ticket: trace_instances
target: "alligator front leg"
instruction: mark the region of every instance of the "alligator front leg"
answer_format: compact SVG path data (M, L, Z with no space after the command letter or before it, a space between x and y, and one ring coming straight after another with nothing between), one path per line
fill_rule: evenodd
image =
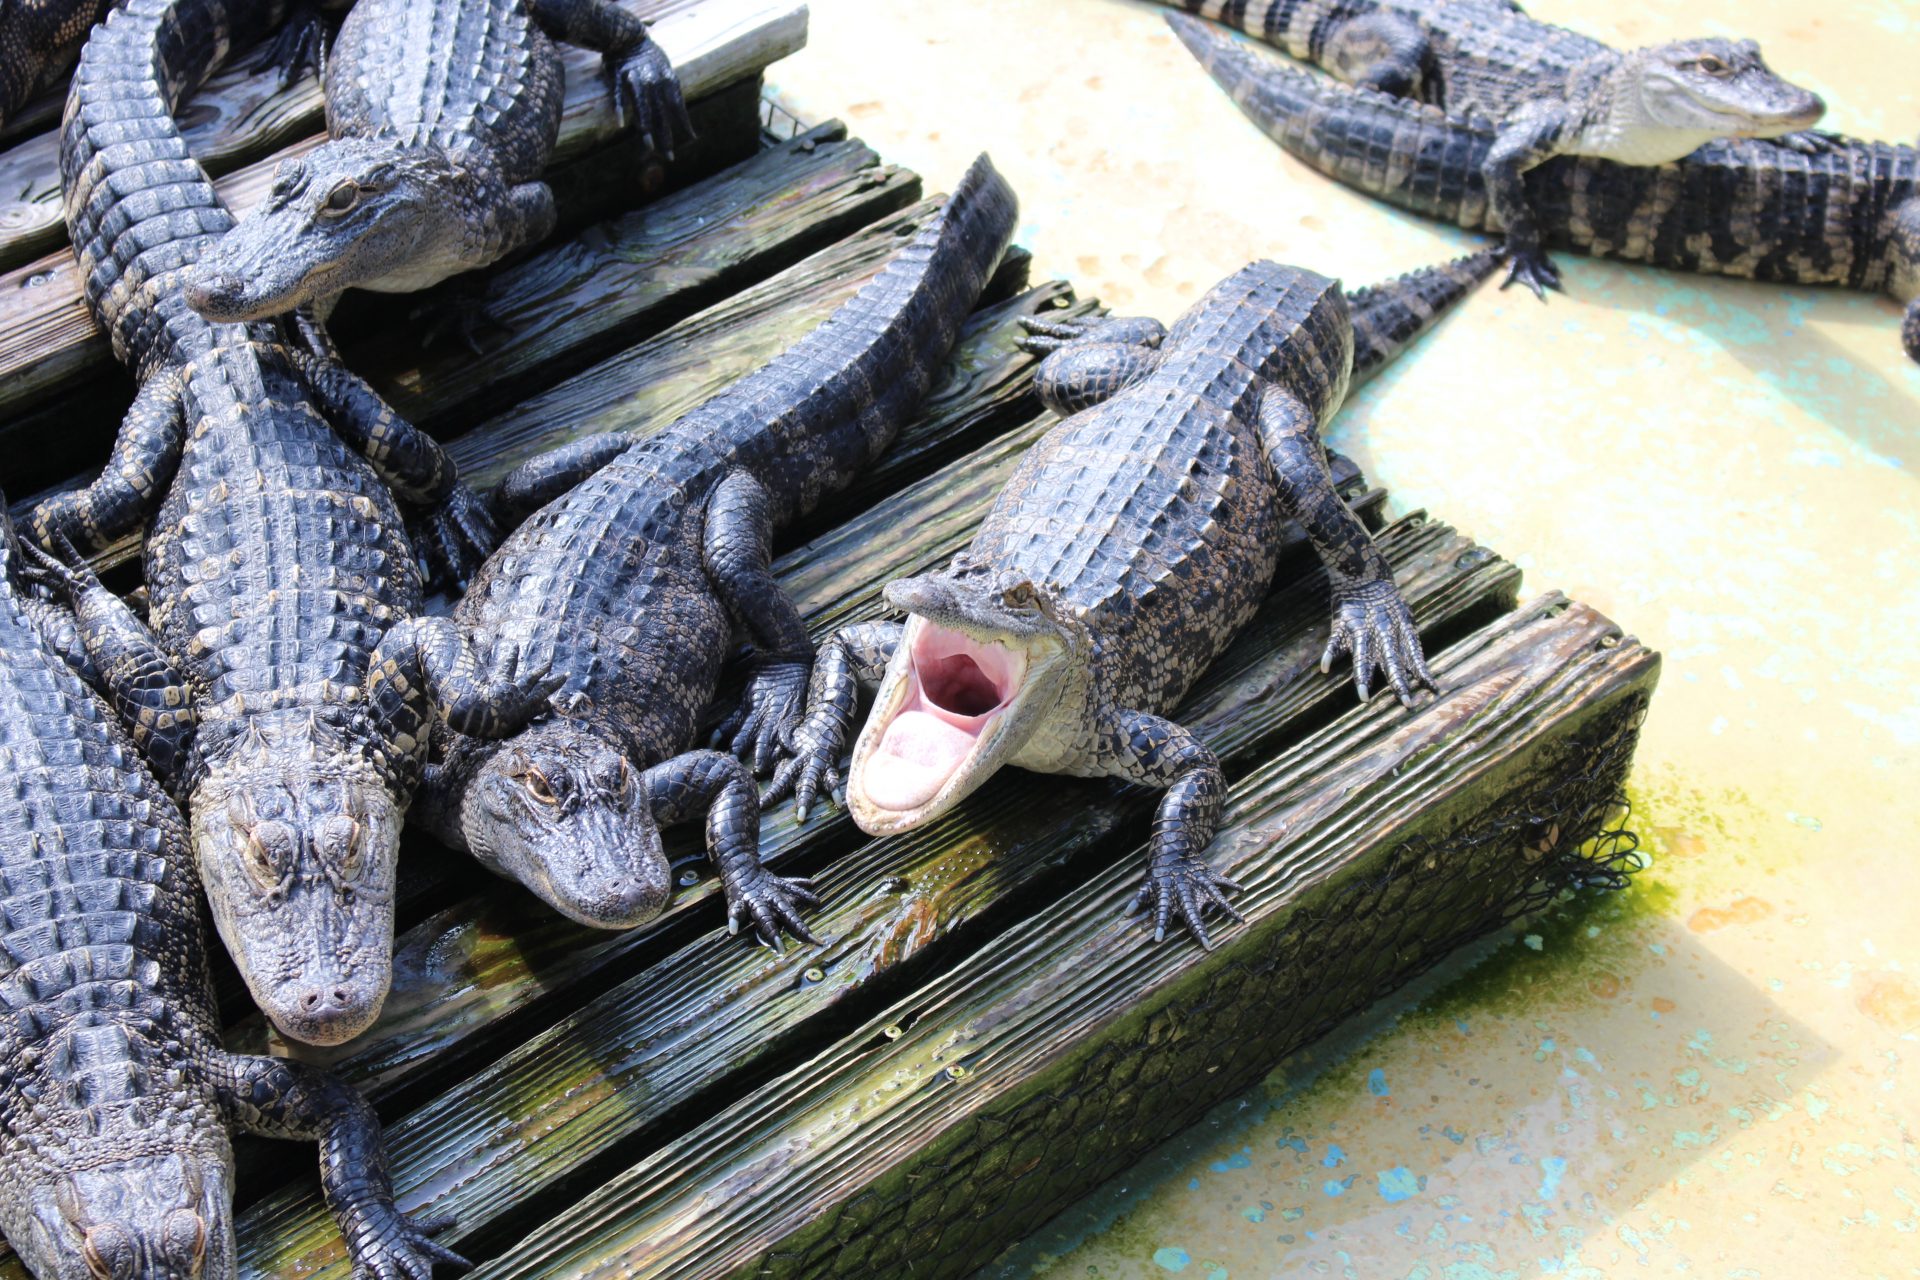
M340 364L297 350L288 353L334 429L363 453L399 499L424 510L415 543L425 577L463 591L472 575L500 540L486 505L460 480L457 467L438 443L400 416L369 384Z
M29 531L42 548L57 554L63 542L89 550L100 550L139 527L155 509L175 473L184 446L186 428L180 376L170 370L152 375L142 386L122 423L106 468L86 489L59 494L36 505L28 520Z
M1201 856L1215 834L1226 790L1223 773L1214 754L1185 727L1144 711L1120 710L1101 728L1101 762L1109 774L1142 785L1165 789L1153 823L1147 880L1129 907L1129 915L1152 908L1156 941L1163 939L1175 911L1204 948L1212 946L1204 917L1216 910L1236 921L1242 920L1225 895L1242 887L1211 869Z
M1094 317L1057 320L1024 316L1019 319L1028 333L1018 344L1023 351L1044 357L1035 375L1036 389L1044 404L1065 417L1103 401L1152 372L1157 367L1166 330L1157 320L1141 317Z
M358 1091L318 1068L294 1060L215 1052L216 1092L229 1122L246 1132L273 1138L316 1141L320 1144L320 1174L325 1201L338 1224L357 1275L382 1280L428 1280L437 1261L467 1268L468 1260L431 1238L454 1223L451 1217L413 1219L399 1209L395 1202L380 1125L373 1108Z
M616 433L596 433L573 441L530 459L504 477L493 496L494 511L502 523L516 527L526 516L572 489L618 457L633 443L631 437Z
M644 157L659 151L672 160L676 146L692 140L695 135L676 73L660 46L650 38L645 22L607 0L532 0L532 14L548 34L562 41L601 52L625 123L637 136Z
M1342 654L1352 654L1356 686L1363 702L1369 698L1374 667L1381 668L1404 705L1412 705L1417 685L1438 691L1425 662L1417 629L1392 579L1391 569L1364 527L1337 495L1311 412L1297 400L1270 385L1263 390L1257 421L1262 444L1274 469L1282 510L1304 529L1332 578L1335 613L1332 636L1322 658L1323 673Z
M424 760L436 713L454 732L497 740L520 730L548 708L548 700L565 680L545 665L525 664L517 647L497 643L482 651L450 618L414 616L389 629L373 653L365 680L366 702L386 738L401 756L401 773L415 779Z
M85 664L84 676L90 669L94 686L103 693L154 772L176 797L181 799L198 726L185 673L120 597L104 587L84 560L71 565L36 549L28 552L40 560L40 572L55 583L67 601Z
M772 528L769 498L760 483L745 472L732 472L715 488L707 506L703 551L707 575L725 604L750 634L755 650L754 668L740 706L715 733L714 746L726 743L734 754L751 762L755 774L765 774L776 763L782 741L790 735L803 711L814 650L801 616L772 572Z
M821 903L809 880L776 876L762 864L758 851L760 805L752 778L740 760L716 751L693 751L661 763L646 772L643 781L656 823L663 828L705 814L708 852L723 883L728 903L729 930L736 933L750 921L762 943L779 950L782 930L810 943L818 943L800 917L800 908L817 908Z
M1540 247L1540 235L1524 186L1525 172L1564 151L1563 142L1572 124L1564 105L1534 101L1524 106L1500 128L1481 171L1491 207L1505 228L1505 248L1510 260L1509 274L1502 287L1518 282L1531 289L1542 300L1546 289L1560 289L1560 273Z
M877 621L846 626L835 633L819 648L810 685L806 714L798 728L782 742L790 757L781 763L763 794L763 803L770 804L792 792L798 821L805 822L816 797L836 793L844 783L839 771L857 710L859 690L876 688L904 636L903 622Z

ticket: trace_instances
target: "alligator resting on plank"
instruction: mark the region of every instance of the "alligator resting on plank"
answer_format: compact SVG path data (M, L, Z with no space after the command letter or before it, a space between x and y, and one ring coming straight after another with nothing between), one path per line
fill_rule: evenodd
M451 619L420 619L396 629L381 651L471 648L523 674L529 695L545 680L559 687L539 702L526 696L477 731L451 736L428 776L417 812L441 835L583 924L627 928L657 916L673 890L658 827L705 818L708 848L725 886L733 927L750 924L771 944L783 929L807 937L797 910L815 901L807 885L772 875L758 860L759 801L750 769L733 755L691 749L716 685L736 619L751 637L757 658L741 708L720 737L763 770L802 715L813 650L799 613L771 574L772 532L842 488L883 452L929 391L1011 237L1017 209L1013 193L983 155L968 171L940 212L856 295L777 358L652 436L587 436L509 475L498 497L511 511L538 508L489 559Z
M769 794L794 791L801 814L833 782L861 684L880 683L875 707L854 748L845 794L855 823L875 836L912 829L951 809L1006 764L1049 773L1114 777L1165 790L1154 827L1148 878L1135 907L1153 907L1158 937L1176 912L1204 945L1210 908L1234 917L1226 882L1203 861L1225 797L1226 779L1209 748L1166 714L1254 613L1276 569L1281 521L1298 520L1333 577L1334 622L1322 669L1349 653L1363 700L1378 669L1405 704L1432 683L1413 622L1371 537L1336 494L1318 433L1342 403L1354 372L1369 373L1415 340L1451 304L1494 271L1499 256L1491 250L1346 296L1335 282L1299 268L1256 262L1216 285L1168 330L1149 318L1030 324L1032 349L1048 352L1036 376L1042 399L1066 418L1030 449L970 545L944 571L889 583L884 594L909 620L851 625L821 647L806 718Z
M1633 167L1591 157L1553 158L1526 173L1527 197L1545 244L1599 257L1784 284L1831 285L1888 295L1906 305L1901 339L1909 356L1920 361L1920 149L1822 134L1822 145L1810 152L1762 139L1710 143L1675 163ZM1505 229L1483 176L1496 137L1492 127L1368 89L1339 85L1279 63L1202 24L1188 22L1178 28L1190 48L1241 109L1287 151L1319 172L1401 208L1495 235Z
M52 560L30 565L0 502L0 770L0 1015L0 1230L38 1280L232 1280L236 1273L233 1228L234 1161L228 1130L320 1142L322 1184L357 1270L386 1280L425 1276L435 1260L460 1261L429 1237L445 1223L411 1221L395 1208L377 1117L358 1092L314 1067L291 1060L228 1053L223 1047L207 967L199 897L182 816L102 697L115 673L140 664L138 622L91 574L69 572ZM140 716L143 707L118 699L120 713Z

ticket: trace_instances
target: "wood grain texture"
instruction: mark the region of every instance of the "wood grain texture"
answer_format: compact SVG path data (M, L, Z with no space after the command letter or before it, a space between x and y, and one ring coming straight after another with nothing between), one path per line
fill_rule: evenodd
M1189 945L1152 945L1120 914L1137 884L1137 863L1123 858L752 1093L663 1145L475 1273L484 1277L965 1275L1090 1185L1256 1078L1281 1053L1431 963L1473 929L1498 923L1503 905L1543 873L1521 834L1468 849L1458 863L1399 867L1400 851L1519 805L1589 764L1598 731L1621 771L1659 659L1591 610L1550 596L1500 620L1438 656L1443 695L1411 715L1386 700L1349 712L1238 782L1212 860L1248 887L1238 900L1249 924L1229 930L1210 954Z

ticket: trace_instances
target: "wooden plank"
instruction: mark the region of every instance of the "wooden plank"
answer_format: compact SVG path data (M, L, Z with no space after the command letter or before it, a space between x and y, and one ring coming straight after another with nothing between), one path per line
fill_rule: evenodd
M279 160L311 148L324 132L324 105L319 84L310 74L282 91L275 75L249 72L250 50L219 71L180 113L182 132L194 156L216 178L230 205L240 211L258 199ZM806 6L777 0L619 0L623 7L655 23L656 36L676 65L689 101L746 77L805 45ZM66 242L59 190L58 127L24 138L0 153L0 267L14 267L53 250ZM603 144L619 132L596 52L560 44L566 79L565 112L554 161L558 166Z
M65 247L0 273L0 417L10 417L83 380L112 356L82 297L78 267ZM683 60L683 79L690 99L711 96L804 45L808 11L798 0L709 0L694 7L677 9L662 18L657 29L663 48ZM597 56L570 51L568 103L554 162L556 167L616 143L621 130L597 71ZM317 135L224 177L217 185L230 206L242 213L264 194L278 161L318 144ZM57 224L59 195L54 191L52 207ZM0 235L0 260L5 260L4 237Z
M552 1211L606 1159L651 1140L663 1123L714 1097L725 1098L818 1033L819 1019L844 1019L1010 923L1012 911L1058 889L1117 841L1126 848L1145 827L1152 796L1091 781L1068 782L1074 803L1061 806L1059 780L1026 777L993 789L985 804L904 839L869 842L819 874L828 905L812 923L826 945L774 953L710 931L402 1119L388 1134L403 1205L458 1215L457 1248L482 1255L512 1241L534 1206ZM1309 724L1352 699L1342 681L1298 674L1313 667L1324 640L1325 578L1316 568L1274 595L1224 663L1200 730L1217 742L1230 722L1242 726L1228 767L1247 765L1288 727ZM1477 611L1510 606L1519 572L1450 529L1414 516L1396 525L1382 541L1426 634L1440 633ZM249 1273L344 1278L347 1270L316 1189L305 1179L249 1213L241 1226L243 1265Z
M1446 693L1411 716L1385 699L1352 711L1236 784L1213 861L1248 887L1238 900L1249 924L1226 931L1217 950L1151 944L1120 913L1138 885L1135 859L1121 860L788 1071L643 1158L473 1274L485 1277L964 1276L1101 1180L1261 1076L1276 1059L1530 902L1593 869L1576 847L1597 830L1623 777L1659 659L1591 609L1549 596L1454 645L1434 663Z

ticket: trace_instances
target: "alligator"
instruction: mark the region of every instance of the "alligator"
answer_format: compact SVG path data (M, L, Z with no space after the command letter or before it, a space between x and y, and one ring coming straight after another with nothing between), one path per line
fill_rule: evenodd
M0 129L37 95L54 89L73 64L88 33L110 7L114 0L0 0Z
M557 220L552 192L541 179L559 134L564 71L550 37L603 52L619 105L646 149L671 150L692 132L675 73L643 22L609 0L361 0L349 11L325 64L329 140L307 155L281 163L266 199L189 275L188 298L201 315L224 322L256 320L308 306L323 318L345 289L408 293L484 266L551 233Z
M1152 908L1158 939L1175 913L1205 946L1209 910L1239 919L1226 895L1238 887L1204 863L1226 789L1220 764L1201 739L1165 715L1254 613L1275 573L1283 518L1301 524L1332 577L1334 619L1321 670L1348 654L1363 701L1378 670L1407 706L1420 688L1435 689L1413 620L1368 532L1336 494L1319 431L1342 403L1354 376L1373 373L1498 267L1498 254L1486 251L1351 295L1312 271L1260 261L1214 286L1169 329L1143 317L1028 323L1041 399L1064 418L1027 453L968 547L943 570L886 584L884 598L909 619L852 624L821 645L805 715L765 793L769 803L792 792L803 821L817 796L833 791L861 685L880 686L873 711L855 745L844 794L855 824L873 836L911 830L950 810L1005 764L1056 774L1114 777L1165 790L1154 824L1148 876L1133 908Z
M1018 207L1012 191L982 155L940 210L856 296L771 362L644 440L612 433L585 437L529 462L506 478L495 500L512 513L536 509L489 560L452 616L403 623L380 646L439 669L463 655L502 683L517 675L523 696L482 731L448 734L429 769L416 815L440 836L586 926L628 928L658 916L672 893L659 828L705 816L708 850L725 888L733 931L750 924L765 944L778 946L782 930L810 940L799 909L818 903L807 882L774 876L758 860L759 804L753 773L767 771L801 714L814 651L802 619L770 571L772 533L844 486L883 452L924 397L1008 244ZM756 650L743 701L713 739L733 752L694 748L738 619Z
M419 511L419 549L457 583L496 542L489 513L441 451L347 370L284 339L278 325L212 325L185 306L179 275L233 222L204 171L190 157L171 112L228 47L264 33L279 15L273 0L127 0L88 41L71 91L61 153L66 219L93 313L141 384L103 474L85 489L53 496L34 510L31 529L41 546L69 557L73 546L100 548L148 523L144 554L150 617L169 662L144 676L170 695L142 745L190 811L193 848L218 928L256 1001L289 1037L333 1044L362 1030L378 1012L390 979L393 887L399 828L425 754L435 694L383 681L377 705L364 686L375 643L421 605L422 573L398 500ZM468 689L450 686L436 696L458 716Z
M355 1264L371 1277L426 1276L434 1261L461 1261L430 1237L447 1223L410 1220L395 1207L377 1116L359 1092L303 1062L228 1053L222 1046L185 823L115 712L100 695L125 674L160 659L138 648L143 629L124 604L88 573L71 573L18 540L0 502L0 758L9 782L0 791L0 1157L0 1231L39 1280L234 1278L232 1131L320 1141L322 1183Z
M1524 179L1527 172L1557 155L1587 156L1645 167L1671 162L1718 138L1794 136L1806 149L1820 149L1822 137L1808 132L1825 111L1820 97L1777 76L1767 67L1755 42L1713 37L1687 39L1623 52L1569 30L1532 19L1510 0L1277 0L1257 5L1241 0L1180 0L1187 10L1231 24L1343 79L1397 96L1415 98L1486 129L1494 139L1481 160L1482 183L1504 229L1511 262L1507 284L1519 281L1539 296L1560 285L1558 270L1544 254ZM1205 63L1201 42L1218 41L1207 26L1172 13L1168 22Z
M1837 286L1889 295L1905 306L1901 340L1909 357L1920 361L1920 148L1825 134L1822 146L1810 152L1775 141L1739 140L1710 143L1676 163L1653 167L1627 166L1597 157L1564 157L1547 162L1527 174L1528 202L1545 243L1591 255L1668 268L1787 284ZM1334 84L1255 55L1236 41L1196 25L1182 34L1207 69L1243 110L1288 152L1320 172L1397 206L1472 230L1497 233L1505 226L1486 185L1486 160L1498 143L1492 128L1368 89Z

